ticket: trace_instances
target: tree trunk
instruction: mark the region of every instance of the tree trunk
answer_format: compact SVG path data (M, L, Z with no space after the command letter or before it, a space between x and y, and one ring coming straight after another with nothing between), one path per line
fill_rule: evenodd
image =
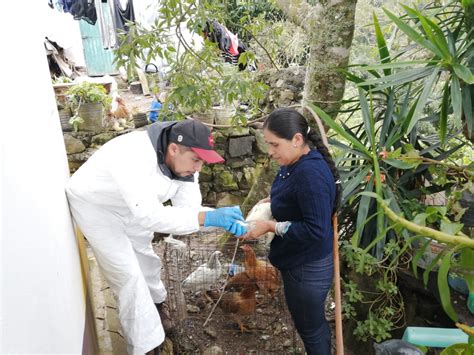
M241 206L242 211L244 216L246 216L253 206L259 201L269 196L272 183L275 177L276 173L278 169L278 165L272 161L268 158L264 165L262 166L261 170L257 175L255 182L252 186L250 191L248 195L244 201Z
M345 86L345 76L339 71L347 67L353 37L356 5L357 0L343 0L321 1L315 5L310 5L305 1L277 0L278 5L293 22L305 28L310 40L310 54L307 66L303 99L317 105L334 118L342 102ZM306 118L312 118L308 114Z

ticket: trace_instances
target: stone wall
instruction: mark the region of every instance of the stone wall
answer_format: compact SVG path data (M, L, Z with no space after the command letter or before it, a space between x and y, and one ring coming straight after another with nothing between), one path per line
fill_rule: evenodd
M200 183L204 205L217 206L240 205L248 194L265 161L267 154L267 149L263 137L262 130L258 128L237 127L230 129L214 129L214 137L216 149L226 160L224 164L204 165L200 175ZM300 102L304 83L304 69L296 67L277 71L269 71L261 74L261 78L270 86L270 91L263 103L262 107L265 112L270 112L276 107L289 106ZM80 131L76 132L64 132L64 137L71 174L75 171L103 144L114 137L134 131L129 129L119 132L112 131L100 133ZM142 126L139 130L146 129Z

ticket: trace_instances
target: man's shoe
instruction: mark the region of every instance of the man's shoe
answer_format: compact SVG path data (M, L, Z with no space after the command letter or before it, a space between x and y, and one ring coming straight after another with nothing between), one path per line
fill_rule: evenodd
M173 321L172 321L170 316L168 304L165 302L161 302L163 303L155 304L155 305L158 311L161 321L164 330L166 335L169 336L174 332L174 328L175 326Z

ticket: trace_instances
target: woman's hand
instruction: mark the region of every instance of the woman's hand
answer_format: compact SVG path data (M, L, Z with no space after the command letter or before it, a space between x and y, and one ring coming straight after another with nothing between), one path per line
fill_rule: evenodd
M248 229L247 233L243 235L240 239L247 240L251 240L256 239L262 236L268 232L273 232L275 231L275 227L276 221L258 220L256 221L252 221L248 222Z

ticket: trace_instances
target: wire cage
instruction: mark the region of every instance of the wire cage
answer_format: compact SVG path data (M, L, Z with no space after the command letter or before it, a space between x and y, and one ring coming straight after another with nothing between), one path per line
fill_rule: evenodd
M213 346L219 346L225 354L304 354L304 347L295 329L285 302L281 280L275 280L273 268L268 262L268 282L265 268L259 270L258 283L246 276L245 255L237 238L226 236L220 228L204 230L189 236L166 237L163 243L159 243L164 267L162 278L166 285L171 316L176 325L173 337L175 352L179 354L198 354ZM265 262L267 253L265 244L254 243L250 245L260 263Z

